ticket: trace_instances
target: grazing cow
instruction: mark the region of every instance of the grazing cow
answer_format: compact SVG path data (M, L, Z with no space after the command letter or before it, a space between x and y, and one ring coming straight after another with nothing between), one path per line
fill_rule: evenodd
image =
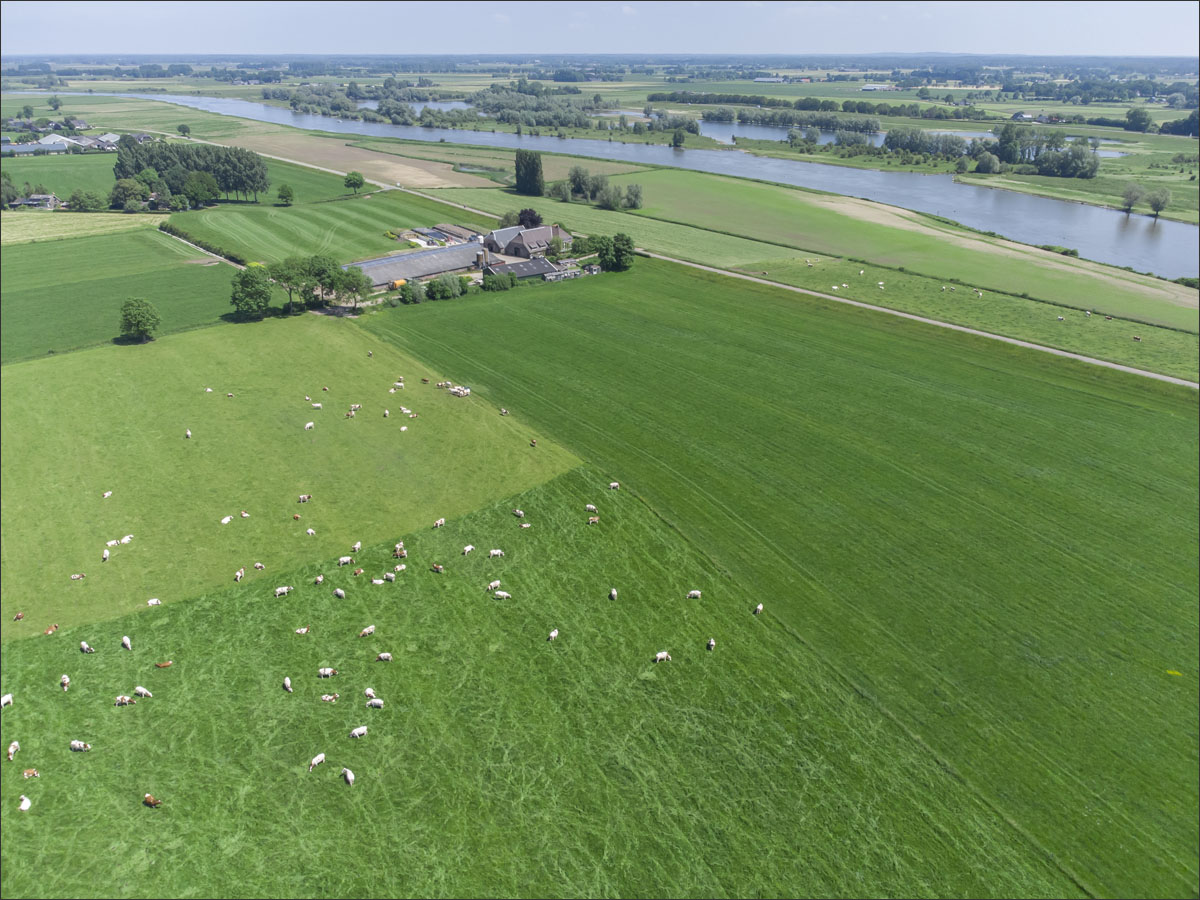
M407 426L401 426L400 430L401 432L405 432L408 430Z
M532 524L528 523L522 523L518 526L521 528L530 528Z
M687 599L701 599L701 590L690 590L687 595Z
M314 584L319 586L323 583L324 579L323 574L319 574L315 579Z
M316 534L315 530L311 528L307 528L305 533L309 536L315 536Z
M102 496L103 499L107 499L112 496L112 492L111 490L103 493Z
M95 652L93 648L85 641L81 641L80 645L80 649L82 653L91 653Z
M399 564L394 567L394 572L397 573L402 572L406 570L406 564Z
M172 659L167 661L154 663L157 668L165 668L170 667L173 663Z
M189 428L185 432L185 438L190 439L192 435L192 434Z
M610 590L609 595L609 600L617 600L618 592L615 587Z
M513 513L517 518L521 518L525 515L523 511L519 509L513 509Z
M393 556L399 558L403 549L404 551L404 545L403 541L395 543Z
M329 668L320 668L318 673L320 678L326 678L331 677L338 674L336 669Z
M153 694L144 687L139 685L135 687L134 691L137 696L145 698L152 698Z
M68 691L70 683L70 679L67 674L63 674L60 680L60 683L64 692Z
M1065 319L1063 316L1058 316L1057 319L1057 320L1061 322L1066 320Z
M304 430L313 430L315 426L315 423L310 421L304 425Z
M0 708L13 705L13 695L10 693L3 695L0 699Z
M505 416L509 415L509 411L505 408L501 408L500 411L500 415Z
M304 627L296 629L295 633L302 635L309 633L311 626L304 626Z
M385 572L384 575L384 580L388 582L395 582L395 572Z
M86 573L78 573L70 575L70 579L74 581L79 581L86 578Z
M317 756L313 757L308 768L308 772L310 773L319 765L325 762L326 757L324 753L319 753Z
M609 490L619 490L619 482L613 482L609 484Z
M304 398L306 402L311 402L311 397L307 395L305 395L305 398Z
M156 798L151 793L145 793L143 801L144 805L151 808L158 808L162 805L162 801Z
M23 778L27 779L33 777L40 777L40 774L36 768L31 768L23 770Z
M754 610L754 614L757 615L761 614L763 611L763 604L759 603Z
M368 626L361 631L360 630L359 638L365 637L374 633L375 631L375 627L373 624Z
M277 598L285 596L293 590L294 590L294 586L280 586L275 589L275 597Z
M1133 340L1137 342L1141 342L1142 338L1139 336L1133 336Z
M1085 316L1087 317L1091 317L1092 313L1090 310L1086 310L1088 311L1085 311Z
M537 443L536 439L532 439L530 442L530 446L532 447L536 447Z
M600 520L598 516L592 516L587 519L587 524L591 525L594 524L598 524Z
M338 588L334 590L334 595L336 598L344 600L347 597L343 589Z
M357 552L361 550L362 545L361 541L357 541L352 547L352 551Z
M500 599L504 600L511 599L511 595L507 592L498 590L494 594L495 599Z
M549 633L547 641L554 641L559 635L559 630L556 628Z
M354 412L358 411L362 409L362 404L351 404L350 411Z
M1105 318L1106 321L1112 321L1114 317L1106 315Z
M114 706L126 706L133 705L137 702L132 697L125 695L117 695Z
M387 409L384 410L384 416L382 416L386 418L390 417L390 411Z
M19 621L23 619L25 614L19 610L14 617L14 621Z
M391 652L382 652L376 657L376 661L386 661L390 662L393 658Z
M384 700L377 698L372 698L367 701L366 706L370 708L382 709L384 704Z
M245 518L249 518L250 514L245 510L241 510L240 513L240 517Z
M368 726L360 726L353 729L350 733L350 737L354 739L364 737L368 732Z
M50 635L54 633L58 630L59 626L56 622L47 628L43 633L46 635Z
M434 522L433 528L439 528L444 526L446 522L445 518L439 518Z
M125 649L132 650L131 641L128 635L122 637L121 646Z
M364 695L369 699L373 699L377 696L372 688L368 687L368 688L364 690Z
M355 569L353 573L354 576L358 576L364 573L366 569L360 568Z
M656 663L664 661L671 661L671 656L666 650L657 652L654 660Z
M87 752L91 750L91 745L79 740L72 740L70 743L70 750L73 752Z
M490 582L487 588L488 591L492 591L498 589L501 585L501 580L495 580Z
M322 391L326 392L330 389L326 386L325 385L322 389Z
M283 683L283 688L286 692L290 693L294 692L292 686L291 682L290 677L285 676Z
M345 415L346 418L354 418L356 414L355 415L355 411L351 410L352 411L348 411Z
M341 773L347 785L353 786L355 778L354 773L347 768L342 768Z
M349 556L343 556L338 558L338 567L343 566L351 564L354 562L353 558Z
M232 393L227 393L227 398L234 398L234 394Z
M332 694L326 694L322 695L320 699L324 702L334 703L338 700L340 695L336 693Z
M585 506L585 510L589 512L597 512L597 507L590 503Z
M444 572L444 566L439 564L435 564L431 566L431 570L436 573L440 574Z
M120 543L119 539L114 539L106 542L106 547L114 547L119 545Z
M20 746L18 741L13 741L8 748L8 760L13 761L16 752L20 751Z
M245 567L240 567L235 573L235 582L240 582L245 574Z
M213 392L213 389L209 387L206 387L204 393L209 393Z
M24 795L20 795L20 802L18 807L20 811L28 811L31 806L31 801L28 797Z
M474 545L469 545L464 546L462 553L464 556L468 554L475 549Z
M147 602L148 607L160 606L162 601L158 598L150 598Z
M226 516L222 518L220 523L223 525L229 524L232 520L233 516Z
M500 549L491 549L489 552L489 558L504 557L504 552Z
M110 556L110 552L107 548L102 551L102 562L107 562Z
M306 503L312 499L312 494L303 494L298 496L298 503Z
M120 543L124 545L128 544L133 540L134 535L131 534L124 536L120 539Z
M710 638L707 643L707 647L708 651L712 651L715 649L716 643L714 638Z

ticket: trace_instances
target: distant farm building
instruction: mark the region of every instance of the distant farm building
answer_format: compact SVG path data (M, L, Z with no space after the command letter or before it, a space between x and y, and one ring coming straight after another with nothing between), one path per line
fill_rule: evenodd
M544 256L549 248L550 241L557 237L562 243L563 249L569 249L573 241L572 236L558 225L548 226L544 225L533 228L525 228L514 226L489 232L483 239L484 246L492 252L529 259Z
M520 279L549 276L546 280L556 280L561 274L554 264L543 258L534 258L515 263L486 266L483 271L485 275L513 275Z
M859 91L895 91L899 89L895 85L887 84L865 84Z
M469 242L431 249L409 252L353 264L367 275L375 287L390 285L395 282L432 277L447 272L463 272L479 267L481 249L478 244Z
M59 208L63 203L54 193L48 194L33 194L26 198L22 198L11 201L9 205L15 208L23 207L28 208L49 209L53 210Z

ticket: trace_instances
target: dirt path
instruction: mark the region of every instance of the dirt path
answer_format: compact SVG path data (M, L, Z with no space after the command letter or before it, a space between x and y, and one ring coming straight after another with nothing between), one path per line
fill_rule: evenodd
M1200 390L1200 383L1149 371L1139 369L1054 348L896 310L788 285L753 276L661 255L638 248L639 252L650 257L730 277L757 283L827 300L887 314L931 325L978 336L1079 361L1194 389Z

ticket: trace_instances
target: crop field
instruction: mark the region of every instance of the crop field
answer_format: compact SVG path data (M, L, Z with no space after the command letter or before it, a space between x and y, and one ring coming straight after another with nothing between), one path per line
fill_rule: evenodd
M229 299L233 268L153 229L143 227L137 230L59 240L4 245L4 272L0 310L0 356L4 363L106 343L119 336L120 307L129 296L151 299L162 317L161 330L163 334L216 323L231 310ZM23 213L14 218L57 220L60 215ZM90 223L110 218L99 214L79 214ZM30 402L41 402L36 388L30 396ZM6 383L15 370L4 370ZM8 230L10 218L6 214L3 227Z
M169 221L191 235L260 262L274 262L289 256L323 254L345 262L397 251L397 241L387 237L384 232L444 222L490 228L496 226L493 220L401 191L368 192L335 200L310 199L295 185L298 203L288 208L265 202L257 204L221 204L214 208L174 214ZM328 190L344 191L341 178L309 170L308 182L325 184ZM279 187L272 179L272 194Z
M147 214L129 215L122 213L77 213L37 210L19 210L0 213L0 244L4 245L66 240L75 238L132 231L154 230L160 222L166 219L167 215Z
M469 380L479 395L541 428L647 502L807 648L908 729L997 812L1094 895L1194 895L1197 891L1197 669L1198 415L1196 393L832 304L799 302L779 292L640 259L636 271L453 304L429 304L372 317L365 327Z
M113 168L116 161L115 153L99 154L68 154L18 158L4 157L0 167L19 186L28 183L32 186L42 185L65 201L75 189L98 193L107 199L115 183Z
M370 544L549 479L573 464L573 458L548 445L529 455L528 436L507 420L419 384L424 368L345 322L309 316L203 329L134 347L113 346L5 367L2 411L4 464L3 519L23 526L4 530L4 621L21 608L35 621L83 623L137 608L153 595L167 604L224 586L238 568L262 560L268 575L338 551L358 538ZM134 543L116 548L109 563L100 559L106 541L133 532ZM387 392L399 374L418 384L392 395ZM458 465L471 475L461 481L434 476ZM296 496L309 492L321 501L297 508ZM342 416L353 402L366 407L353 421ZM398 410L408 404L422 417L411 421ZM77 571L89 575L82 583L68 580ZM223 528L219 519L231 513L236 521ZM326 408L314 411L305 394ZM5 627L5 640L20 633Z

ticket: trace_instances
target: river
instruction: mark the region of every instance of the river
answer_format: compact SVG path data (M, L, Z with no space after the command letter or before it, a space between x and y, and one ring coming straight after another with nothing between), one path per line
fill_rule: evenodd
M1200 270L1200 228L1188 224L1154 219L1088 205L954 182L952 176L870 170L751 155L734 151L687 149L676 150L666 146L586 139L566 139L499 132L400 126L297 113L287 109L239 99L152 94L114 93L107 96L163 101L210 112L325 132L540 150L651 165L670 166L721 175L765 180L863 198L945 217L979 230L991 231L1028 244L1074 247L1083 257L1169 278L1197 275Z

